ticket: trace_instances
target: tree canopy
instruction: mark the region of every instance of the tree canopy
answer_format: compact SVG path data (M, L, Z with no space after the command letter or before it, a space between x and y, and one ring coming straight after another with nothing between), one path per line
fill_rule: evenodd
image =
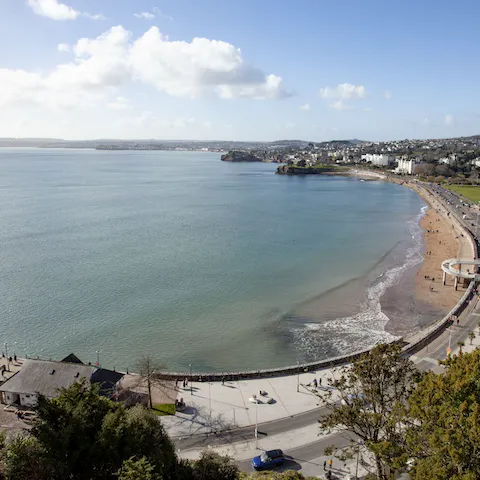
M397 345L380 345L363 355L350 366L342 367L340 377L328 380L333 389L320 397L329 408L329 413L319 420L321 428L325 430L335 429L339 431L349 432L351 440L350 447L342 451L342 456L355 456L359 449L359 441L368 448L375 460L376 477L383 478L392 469L396 469L405 463L404 438L405 404L415 384L417 374L413 363L401 355L401 348Z
M407 438L409 452L416 461L410 477L415 480L443 480L447 478L454 480L472 480L480 478L480 350L475 350L467 354L462 353L444 361L445 371L438 375L430 371L426 374L409 400L409 413L411 420Z

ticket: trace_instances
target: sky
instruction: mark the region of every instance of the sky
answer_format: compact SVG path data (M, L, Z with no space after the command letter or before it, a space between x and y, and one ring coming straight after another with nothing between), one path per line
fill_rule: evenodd
M480 1L474 0L197 0L0 0L0 137L42 137L72 139L168 139L268 141L286 139L317 141L353 138L376 141L410 138L437 138L480 134L480 64L478 50L480 43Z

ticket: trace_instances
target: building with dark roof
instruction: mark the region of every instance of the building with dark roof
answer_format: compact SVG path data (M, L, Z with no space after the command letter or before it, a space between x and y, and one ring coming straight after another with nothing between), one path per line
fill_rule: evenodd
M60 389L67 388L83 379L89 383L99 385L101 394L110 398L115 394L117 382L122 378L123 374L89 365L84 365L75 355L71 354L61 362L29 359L25 360L21 369L0 386L0 399L2 403L9 405L16 405L26 407L32 407L36 405L39 393L48 398L58 397ZM74 363L66 363L66 359L73 359Z

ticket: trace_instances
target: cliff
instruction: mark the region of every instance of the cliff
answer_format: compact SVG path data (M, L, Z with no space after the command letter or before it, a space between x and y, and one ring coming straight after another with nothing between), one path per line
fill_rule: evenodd
M248 152L238 151L229 151L228 153L221 156L221 161L234 162L262 162L262 159Z

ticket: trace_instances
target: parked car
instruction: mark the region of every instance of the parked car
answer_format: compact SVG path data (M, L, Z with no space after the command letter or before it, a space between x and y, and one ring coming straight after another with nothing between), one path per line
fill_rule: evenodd
M281 449L277 449L264 452L259 456L254 457L252 460L252 465L255 470L269 469L283 464L285 461L285 457Z

